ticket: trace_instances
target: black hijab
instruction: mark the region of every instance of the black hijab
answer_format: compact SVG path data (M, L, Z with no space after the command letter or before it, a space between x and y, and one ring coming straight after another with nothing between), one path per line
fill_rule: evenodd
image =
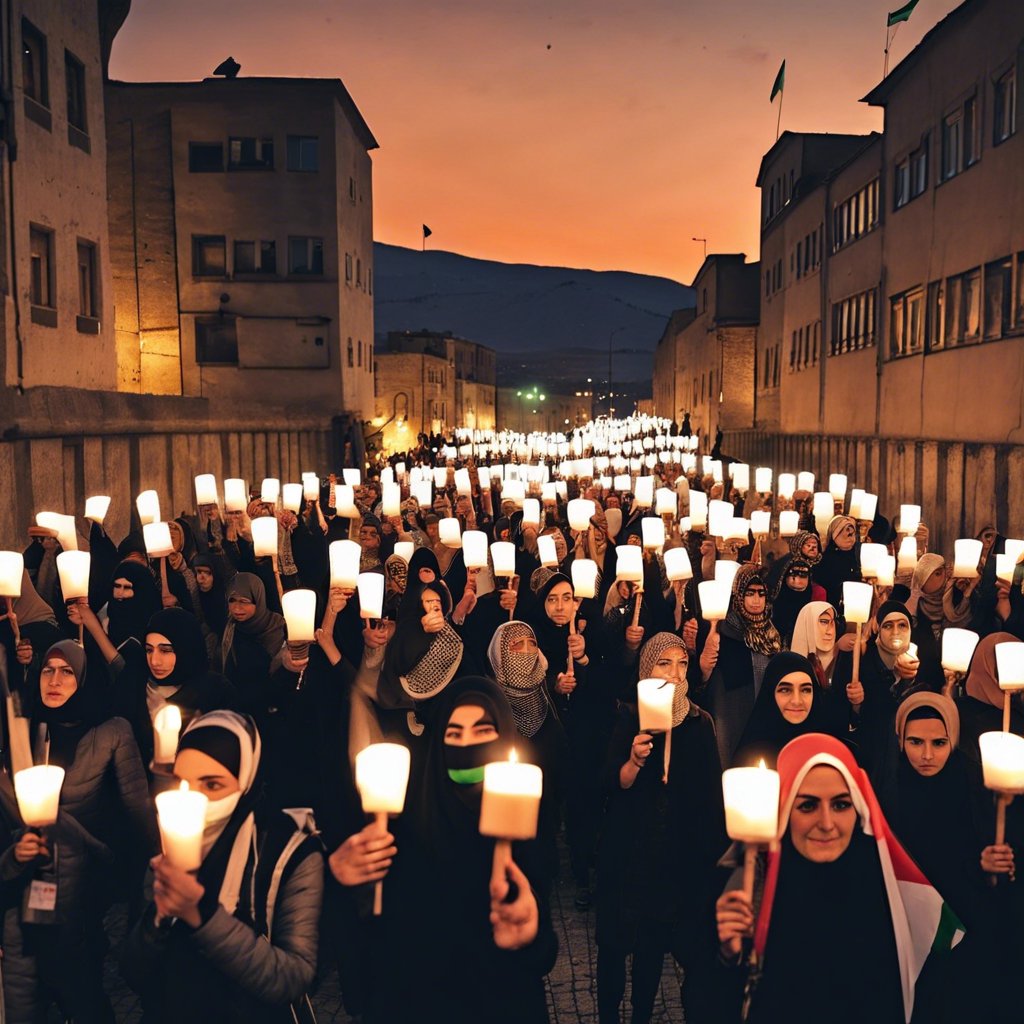
M199 554L192 561L193 572L203 567L211 572L214 581L209 592L204 592L197 584L198 597L204 621L215 634L221 635L227 622L227 608L225 588L219 572L217 561L209 555Z
M237 595L252 601L256 608L253 616L244 622L237 622L229 616L229 620L225 628L223 641L224 659L226 664L236 631L255 639L272 659L276 656L285 640L285 625L283 617L278 613L270 611L267 604L265 587L261 579L253 573L236 573L228 588L228 596Z
M144 643L146 627L150 619L162 606L160 592L149 568L133 560L125 560L118 565L112 574L110 587L107 594L108 635L115 648L119 646L133 636L140 644ZM133 597L121 600L113 598L113 581L123 578L133 585Z
M49 647L40 663L44 667L51 656L59 657L68 663L74 672L77 684L75 692L59 707L49 708L43 703L40 685L35 694L36 707L32 717L33 735L38 735L40 726L45 725L50 741L49 762L68 769L73 762L78 744L82 737L100 721L102 716L98 692L86 686L87 667L85 652L74 640L62 640Z
M170 641L176 657L175 666L170 675L158 681L152 679L153 685L182 687L208 670L208 657L199 622L192 614L180 608L172 607L160 611L151 618L147 627L147 634L152 633L163 635Z
M419 578L419 570L424 568L433 570L435 581L441 580L442 576L438 560L434 552L429 547L418 547L414 551L409 562L406 591L407 595L414 587L423 585Z
M566 582L572 588L571 578L560 572L553 572L537 590L535 609L529 621L533 628L537 639L538 645L552 667L566 664L568 653L569 624L558 625L549 618L545 610L546 598L555 586Z
M796 621L801 610L812 600L811 563L802 556L795 556L788 562L779 579L772 600L772 609L771 618L784 644L788 646L791 640ZM797 591L787 585L786 580L789 572L795 568L807 570L808 576L807 587L802 591Z

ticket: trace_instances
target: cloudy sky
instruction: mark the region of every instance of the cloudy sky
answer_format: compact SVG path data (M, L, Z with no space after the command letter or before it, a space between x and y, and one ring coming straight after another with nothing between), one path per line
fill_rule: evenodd
M881 78L886 14L899 0L322 0L137 0L114 46L110 76L128 81L201 79L230 53L246 74L342 78L381 145L374 155L375 239L418 248L422 222L434 230L431 246L489 259L652 273L690 282L704 251L692 236L707 237L709 251L758 253L756 172L762 154L774 142L777 110L767 99L780 62L787 59L782 127L802 131L865 132L882 128L881 112L857 102ZM900 27L891 48L895 65L958 1L921 0L910 21Z

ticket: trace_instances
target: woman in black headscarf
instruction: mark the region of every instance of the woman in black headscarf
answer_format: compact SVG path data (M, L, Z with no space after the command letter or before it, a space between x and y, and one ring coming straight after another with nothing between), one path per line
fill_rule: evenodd
M772 621L780 636L783 647L788 648L793 637L794 629L799 614L814 598L811 576L811 564L805 559L801 557L791 559L776 586L772 600Z
M843 599L843 582L862 580L860 565L860 542L858 538L857 523L854 518L846 515L837 515L829 522L826 545L819 564L813 570L814 582L823 587L826 593L825 599L837 608L841 608Z
M417 1021L448 1021L452 1024L537 1024L548 1020L543 977L554 963L557 947L547 907L548 880L536 866L538 851L536 842L515 842L506 878L491 883L494 841L478 833L484 764L508 759L516 732L512 713L495 682L480 676L459 677L435 699L437 728L429 731L422 774L411 782L405 812L392 825L397 853L384 883L384 910L376 940L381 944L372 960L374 1005L364 1018L373 1024L412 1024Z
M115 844L131 856L143 858L157 848L156 831L142 763L128 723L119 718L103 719L101 696L87 678L85 653L77 643L66 639L53 645L44 655L31 722L37 763L49 762L65 769L57 823L44 831L16 830L16 845L3 856L5 880L11 895L3 920L4 998L8 1020L45 1020L50 1002L57 1002L64 1017L85 1021L114 1021L103 987L103 955L107 945L101 921L120 871L112 865ZM36 891L35 882L55 884L57 896L48 908Z
M806 530L799 530L789 539L789 552L774 562L771 567L768 582L772 588L777 587L788 566L793 559L800 559L807 562L811 567L812 571L822 560L821 544L817 533Z
M680 636L659 632L642 647L639 663L640 678L661 679L675 685L672 708L671 756L665 781L665 735L641 731L635 700L620 706L608 750L603 782L608 799L599 854L597 937L598 946L597 987L600 1024L617 1023L625 985L625 959L632 953L632 1021L643 1024L650 1019L666 952L672 952L687 972L682 998L687 1020L700 1024L709 1021L705 984L708 964L703 930L711 906L708 898L717 860L726 845L720 778L721 770L712 719L688 699L688 656Z
M285 640L285 622L281 615L268 609L265 590L262 580L253 573L239 572L228 586L228 621L223 634L221 646L221 663L223 672L245 698L246 694L256 689L280 664L282 646Z
M106 633L114 647L119 650L127 640L134 639L141 650L148 621L162 606L160 592L151 571L136 561L130 559L121 562L114 572L106 605Z
M306 815L267 807L262 804L260 736L252 719L223 709L195 719L180 738L174 774L208 797L201 866L195 874L179 870L162 855L152 859L154 898L127 939L121 961L125 977L142 998L147 1022L178 1024L182 1021L271 1022L293 1020L291 1006L304 1000L315 975L323 884L322 848Z
M198 603L208 648L212 656L217 648L228 620L227 601L224 581L221 575L219 560L208 554L197 554L193 562L193 567L198 593Z

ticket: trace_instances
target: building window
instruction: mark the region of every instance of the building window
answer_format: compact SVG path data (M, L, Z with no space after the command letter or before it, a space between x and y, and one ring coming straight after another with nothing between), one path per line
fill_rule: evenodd
M352 369L353 365L353 360L354 356L353 347L353 342L351 337L348 337L347 342L347 366Z
M958 109L945 117L942 125L941 154L941 174L942 180L948 180L958 174L963 169L962 158L963 153L962 120L962 110Z
M78 316L86 318L99 318L99 310L97 266L97 249L95 243L80 240L77 245L78 303Z
M288 171L314 172L318 171L318 137L290 135L287 138L287 167Z
M69 126L87 134L86 87L84 65L69 51L65 50L65 70L67 93L67 118Z
M272 170L274 166L274 147L272 138L240 137L230 137L228 144L228 170Z
M49 107L47 56L47 43L46 36L27 20L22 18L22 80L25 96L44 107Z
M215 172L220 172L224 171L223 142L189 142L189 171L198 173Z
M942 280L930 284L928 290L926 317L926 350L930 352L940 350L943 346L943 322L945 293Z
M234 317L216 316L214 317L198 317L195 322L196 362L200 364L213 365L238 365L238 351L236 325Z
M361 259L356 259L356 275L355 282L357 287L362 287L362 270Z
M927 137L921 145L895 166L894 183L894 207L899 208L923 193L928 187L928 142Z
M972 166L980 157L980 137L977 113L977 96L972 96L965 100L963 110L963 164L965 168Z
M290 237L289 242L289 274L300 275L320 275L324 274L323 263L323 242L321 237Z
M832 336L830 352L833 356L875 345L877 328L876 315L876 289L870 289L832 304Z
M253 241L243 240L236 240L233 245L233 271L234 275L245 274L271 274L276 273L276 244L274 240Z
M1012 262L1010 257L987 264L984 269L984 338L993 339L1003 336L1009 328L1011 323L1012 275Z
M226 240L224 236L192 235L193 259L193 277L223 277L227 276L226 257Z
M346 284L351 284L353 277L353 262L352 255L346 252L345 257L345 280Z
M890 319L890 358L916 354L922 351L924 332L924 292L920 287L891 298Z
M879 220L879 180L876 178L864 186L854 194L836 205L833 209L833 251L837 251L877 227Z
M997 145L1009 138L1016 132L1016 66L1009 69L994 82L993 125L993 144Z
M37 225L30 225L30 299L32 305L51 309L55 309L54 246L54 231Z
M363 344L360 338L357 343L357 365L361 368L363 364Z

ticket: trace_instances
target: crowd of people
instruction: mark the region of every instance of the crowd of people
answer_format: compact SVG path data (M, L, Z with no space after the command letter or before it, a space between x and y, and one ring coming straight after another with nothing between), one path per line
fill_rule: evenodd
M140 995L146 1022L315 1020L309 996L325 972L337 970L347 1010L370 1024L547 1021L544 979L560 955L548 903L566 849L579 913L596 912L596 999L601 1024L621 1021L629 972L629 1020L650 1021L667 955L679 962L686 1022L929 1022L1021 1019L1015 969L1024 954L1024 900L1015 879L1015 851L1024 840L1024 803L1008 804L1004 841L996 842L996 802L983 784L979 735L1004 728L995 646L1024 639L1024 563L1005 581L994 570L1006 541L992 525L976 524L982 552L974 577L952 577L948 552L931 552L927 525L916 528L916 564L874 588L870 619L860 630L847 623L843 583L862 580L861 545L898 546L891 515L858 522L838 499L826 528L809 490L787 496L730 486L729 475L683 455L658 422L627 420L619 434L664 454L639 473L674 494L674 510L659 515L618 477L558 475L558 450L520 437L495 474L483 446L438 440L363 473L342 516L332 476L295 513L253 491L245 512L202 504L169 522L173 553L151 560L141 527L112 539L99 521L79 520L78 547L90 552L89 596L64 600L56 529L31 526L21 589L0 623L6 658L6 771L1 774L4 1019L35 1024L55 1005L66 1020L113 1021L102 979L109 907L127 905L129 931L116 950L123 978ZM504 871L493 873L493 841L479 832L483 769L511 752L544 771L537 838L515 843ZM747 879L744 851L726 832L722 771L761 763L779 772L778 831ZM412 755L405 809L384 827L363 811L353 769L357 753L380 740L404 744ZM183 781L208 797L200 869L184 872L162 853L153 797ZM56 824L25 827L11 777L17 721L27 719L33 760L65 769ZM384 576L382 617L363 618L358 590L333 579L329 545L345 538L360 544L360 571ZM738 517L770 512L769 532L726 540L693 525L691 497L730 501ZM515 545L514 576L471 565L441 521ZM318 631L309 649L288 641L281 596L298 587L316 592ZM642 729L636 685L647 678L673 683L670 730ZM702 613L700 583L735 562L726 617L712 624ZM942 667L942 633L953 626L981 636L967 673ZM153 723L170 706L183 721L175 755L162 756ZM279 524L277 556L256 556L251 523L272 516ZM597 564L595 592L578 595L572 565L583 558ZM619 548L640 546L643 578L621 578ZM676 547L688 552L691 578L669 578L665 556ZM571 528L566 503L580 497L594 502L586 527ZM384 514L382 481L402 487L398 514ZM1024 704L1012 696L1009 730L1024 735ZM410 485L413 469L434 485L428 505ZM664 522L662 543L645 545L645 520ZM799 514L798 532L779 536L780 512ZM382 913L373 912L376 883L383 882Z

